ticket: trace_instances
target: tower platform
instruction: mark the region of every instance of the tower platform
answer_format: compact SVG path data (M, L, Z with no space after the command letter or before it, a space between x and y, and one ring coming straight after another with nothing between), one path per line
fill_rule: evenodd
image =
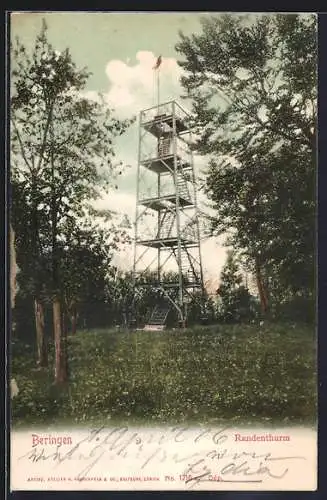
M184 247L197 247L199 243L195 241L195 240L178 238L179 237L171 237L169 238L165 238L146 240L137 241L137 244L153 248L163 249L164 247L171 248L178 248L178 244L179 240L180 239L181 243Z
M175 193L170 195L153 198L145 199L139 201L139 204L150 208L157 211L164 210L171 206L171 207L176 206L176 197ZM195 205L192 201L179 196L179 205L183 207L192 207ZM168 202L168 207L167 205Z
M178 170L182 170L184 171L189 170L192 168L189 162L183 160L179 155L169 154L169 155L147 159L141 162L142 166L155 173L159 174L167 172L173 172L175 163L175 156Z

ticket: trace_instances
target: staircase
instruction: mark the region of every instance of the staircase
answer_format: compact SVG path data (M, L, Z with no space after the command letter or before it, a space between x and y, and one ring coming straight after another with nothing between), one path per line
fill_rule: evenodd
M186 200L190 200L191 197L190 196L188 185L186 180L181 172L178 172L177 175L176 186L176 190L181 198L185 199Z
M183 250L181 250L181 269L184 280L188 281L190 277L192 280L193 274L192 269L191 269L189 257L187 251Z
M184 283L185 284L194 284L198 283L199 279L198 273L196 271L190 257L189 258L188 252L184 249L182 247L181 252L181 269L183 277ZM176 258L177 260L177 254L175 254Z
M145 325L144 330L153 331L159 331L164 329L167 318L170 308L167 304L164 304L160 305L156 305L153 310L151 314L150 318L147 324Z
M167 210L163 213L160 224L160 228L158 228L157 238L166 239L164 238L169 238L171 237L174 224L175 220L175 213L173 213Z
M183 238L192 240L196 239L196 218L193 217L187 224L185 224L181 231L181 234Z

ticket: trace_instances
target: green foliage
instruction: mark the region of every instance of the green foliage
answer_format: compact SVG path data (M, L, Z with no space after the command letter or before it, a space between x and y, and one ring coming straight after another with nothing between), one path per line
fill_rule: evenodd
M117 136L122 135L133 120L118 121L101 96L92 100L86 97L86 86L89 74L85 69L78 69L72 59L68 49L60 53L48 42L46 26L44 22L42 29L36 39L34 48L30 54L17 38L11 49L11 178L12 190L11 217L16 236L17 261L19 269L18 281L21 299L27 304L30 296L35 297L46 306L51 302L54 296L61 297L63 309L70 310L72 305L76 308L81 303L99 301L98 288L104 294L104 271L119 243L126 243L127 237L115 214L94 209L93 202L114 187L115 177L123 172L122 164L114 162L114 142ZM104 228L100 228L99 219Z
M190 326L198 324L200 320L204 324L210 324L214 323L216 319L216 315L215 304L213 298L206 293L199 292L193 294L190 298L189 302L187 306L187 325Z
M89 319L92 314L96 317L105 311L107 304L107 287L113 273L112 262L114 252L118 250L119 246L130 242L128 235L112 216L108 227L93 223L94 221L85 219L79 226L71 227L69 232L59 248L63 302L67 313L81 316ZM95 324L91 321L87 321L88 327ZM108 324L107 316L103 324Z
M219 319L223 322L239 322L253 318L255 315L255 299L251 295L246 287L242 283L243 281L235 254L232 250L227 253L227 259L220 276L220 284L217 292L219 299Z
M62 396L55 393L52 383L52 373L45 371L35 369L35 364L33 344L28 344L24 341L14 341L12 347L12 357L11 366L12 372L18 374L17 378L19 390L19 401L16 397L13 407L13 415L20 419L24 419L28 415L31 420L42 422L58 416L61 410L63 402Z
M76 227L85 216L107 218L108 214L95 211L90 202L96 199L111 187L115 176L122 172L122 167L113 163L114 154L114 139L125 131L133 120L122 121L117 120L101 98L96 101L87 99L83 95L89 74L84 70L77 70L68 50L62 53L56 52L47 39L46 27L44 26L36 41L33 53L29 55L18 40L12 50L12 79L11 120L12 126L11 143L12 179L15 189L13 198L15 222L22 229L19 218L23 219L27 226L25 234L31 225L31 234L36 237L37 255L53 244L52 237L59 238L63 234L70 233L72 223ZM27 211L30 217L25 217Z
M288 301L299 294L313 293L314 288L316 148L317 96L317 16L312 14L263 14L250 16L227 14L203 20L202 33L190 36L181 34L177 49L181 55L180 65L185 71L182 81L187 97L192 98L195 126L199 137L195 148L200 154L209 155L209 165L206 180L206 191L216 213L211 219L211 231L215 234L228 234L228 245L242 251L250 272L254 272L256 262L260 267L266 283L273 282L270 292L270 299L274 292Z
M274 325L266 324L262 326L254 325L227 325L223 327L196 327L184 331L172 330L159 333L138 331L130 332L94 331L69 337L70 375L69 386L59 393L54 389L47 371L32 371L31 347L17 343L13 346L12 363L12 374L17 380L19 394L12 402L13 420L15 424L75 422L80 423L118 421L156 423L173 422L212 422L223 420L246 422L294 422L314 421L316 413L316 355L314 334L311 328L292 325ZM53 347L49 353L53 357Z
M307 296L299 295L289 299L272 301L270 312L271 318L278 321L293 321L315 325L316 323L316 302L314 294L308 294Z

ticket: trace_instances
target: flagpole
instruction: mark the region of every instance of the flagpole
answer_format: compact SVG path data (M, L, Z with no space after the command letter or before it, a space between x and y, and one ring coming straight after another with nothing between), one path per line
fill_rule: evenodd
M162 62L162 58L161 55L160 55L157 60L155 65L153 67L154 71L157 72L157 76L156 74L157 80L156 82L157 86L157 110L159 115L160 94L160 74L159 74L161 62Z
M159 113L160 96L160 68L158 68L157 71L157 101L158 115Z

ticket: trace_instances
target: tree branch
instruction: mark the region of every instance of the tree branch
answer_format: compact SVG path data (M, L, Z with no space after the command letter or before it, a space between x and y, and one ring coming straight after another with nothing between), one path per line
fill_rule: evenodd
M12 117L11 121L17 135L18 140L20 147L21 152L23 159L25 162L27 167L29 168L30 172L32 172L33 166L33 164L30 164L30 163L27 159L25 152L25 148L18 129L14 119Z
M41 169L42 165L43 158L46 146L47 138L52 117L54 105L54 98L51 104L50 103L50 108L48 113L47 120L45 125L43 137L39 159L36 168L36 174L39 174Z

